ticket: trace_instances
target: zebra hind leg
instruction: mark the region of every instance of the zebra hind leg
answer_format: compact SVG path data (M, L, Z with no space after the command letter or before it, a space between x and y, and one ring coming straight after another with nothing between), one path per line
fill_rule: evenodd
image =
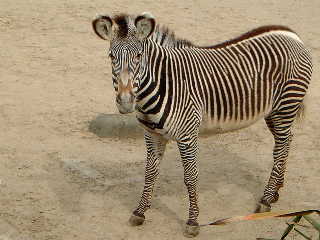
M256 209L256 212L265 212L271 210L271 203L274 203L278 201L279 195L278 191L282 186L283 188L285 170L289 152L290 145L293 136L291 130L292 124L297 115L298 111L301 106L301 101L291 105L292 109L288 110L288 106L284 106L285 111L280 111L281 109L278 112L267 117L265 120L269 129L274 137L275 143L273 151L274 164L271 173L268 183L264 191L263 197L261 199Z

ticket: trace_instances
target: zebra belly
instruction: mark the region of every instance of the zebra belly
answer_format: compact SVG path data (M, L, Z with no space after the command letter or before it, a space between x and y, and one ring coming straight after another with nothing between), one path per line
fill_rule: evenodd
M201 135L211 135L229 132L248 127L267 115L268 115L269 111L267 111L259 114L253 117L248 119L238 120L232 120L220 121L212 119L208 117L204 117L202 123L200 127L200 131Z

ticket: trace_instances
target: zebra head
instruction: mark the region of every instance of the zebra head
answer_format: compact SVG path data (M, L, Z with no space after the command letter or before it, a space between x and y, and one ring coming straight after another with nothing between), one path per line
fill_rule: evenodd
M124 14L111 17L104 15L99 15L93 20L92 25L95 32L101 39L110 41L109 56L111 60L112 70L112 79L114 88L116 92L116 104L120 113L124 114L133 112L135 109L135 105L136 95L140 85L140 72L142 61L144 55L143 42L153 33L155 26L155 21L152 15L148 13L144 13L136 17L129 16Z

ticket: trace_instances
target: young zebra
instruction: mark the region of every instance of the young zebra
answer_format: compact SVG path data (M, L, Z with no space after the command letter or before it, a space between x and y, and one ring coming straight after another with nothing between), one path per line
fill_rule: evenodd
M148 12L136 17L124 14L111 17L105 15L99 16L92 22L94 31L100 38L110 41L109 56L112 62L112 78L116 94L116 103L120 113L136 112L137 119L145 130L145 139L147 150L145 185L140 202L129 221L133 225L141 225L145 218L144 213L150 206L154 184L159 172L159 165L164 153L168 139L176 140L184 167L184 181L188 191L190 203L189 214L185 232L186 236L195 236L199 233L197 193L198 171L197 165L198 147L198 135L200 124L204 125L213 132L225 132L249 126L263 117L274 137L275 143L273 152L274 164L268 184L258 205L257 211L271 210L271 203L278 201L278 189L283 186L286 161L288 157L289 147L292 136L291 129L293 123L303 108L303 100L311 80L312 66L310 53L305 47L297 34L288 28L281 26L264 26L225 42L207 47L200 47L188 41L175 38L173 33L155 24L155 20Z

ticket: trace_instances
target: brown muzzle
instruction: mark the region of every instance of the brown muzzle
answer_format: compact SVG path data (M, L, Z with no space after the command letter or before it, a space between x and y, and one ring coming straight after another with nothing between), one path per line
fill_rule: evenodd
M116 98L116 102L119 112L123 114L130 113L134 111L135 109L135 96L133 92L133 89L132 78L127 68L120 73L118 81L118 90Z

